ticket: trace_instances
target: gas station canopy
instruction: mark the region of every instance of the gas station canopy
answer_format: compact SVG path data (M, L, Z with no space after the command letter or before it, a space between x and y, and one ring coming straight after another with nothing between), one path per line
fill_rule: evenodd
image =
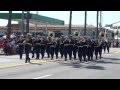
M44 16L40 15L32 14L31 13L29 14L30 16L29 15L30 23L35 24L37 21L37 24L41 24L39 25L44 24L58 25L64 25L64 21L62 20L57 19ZM16 21L21 22L22 17L22 13L12 13L12 21ZM8 19L8 14L10 13L0 13L0 19ZM24 14L24 21L25 23L26 19L27 14L25 12Z

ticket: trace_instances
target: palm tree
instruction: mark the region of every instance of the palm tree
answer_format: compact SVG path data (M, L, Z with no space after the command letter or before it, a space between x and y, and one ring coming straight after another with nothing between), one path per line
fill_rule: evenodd
M11 23L12 15L12 11L9 11L8 18L8 24L7 35L7 39L10 39L11 29Z
M84 29L84 36L86 36L86 31L87 19L87 11L85 11L85 18Z
M69 22L69 37L71 34L71 28L72 16L72 11L70 11L70 15Z

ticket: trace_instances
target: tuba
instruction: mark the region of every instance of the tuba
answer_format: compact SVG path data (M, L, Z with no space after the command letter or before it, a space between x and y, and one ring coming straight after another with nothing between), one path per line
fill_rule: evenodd
M48 36L54 38L55 37L55 33L51 31L49 31Z
M104 37L104 32L100 32L99 35L100 37Z
M75 36L79 36L79 32L77 31L75 31L74 34Z

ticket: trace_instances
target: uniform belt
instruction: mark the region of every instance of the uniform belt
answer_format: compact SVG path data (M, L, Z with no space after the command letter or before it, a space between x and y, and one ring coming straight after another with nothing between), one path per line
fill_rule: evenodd
M82 45L85 46L89 46L87 45Z
M65 44L64 46L69 46L69 44Z
M56 47L54 46L49 46L52 47Z
M76 47L78 45L73 45Z
M40 43L36 43L36 45L40 45Z
M70 44L68 45L72 45L74 44Z
M40 45L44 45L46 44L42 44Z
M25 43L28 44L32 44L30 43Z
M18 44L22 44L24 43L20 43Z
M98 47L100 46L96 46L94 47Z
M82 46L77 46L80 47L84 47Z

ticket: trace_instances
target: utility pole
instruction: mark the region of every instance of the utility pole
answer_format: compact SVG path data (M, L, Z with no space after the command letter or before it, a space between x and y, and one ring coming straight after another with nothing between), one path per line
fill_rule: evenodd
M99 32L98 28L99 16L99 11L97 11L97 13L96 20L97 18L96 22L97 26L96 24L97 27L96 32L96 37L98 40L99 36Z
M86 36L86 32L87 20L87 11L85 11L85 18L84 29L84 36Z
M72 16L72 11L70 11L70 15L69 22L69 37L71 34L71 28Z
M27 17L26 24L27 22L26 27L26 33L29 33L29 23L30 15L30 11L27 11Z
M7 31L7 39L10 39L11 29L11 23L12 15L12 11L9 11L8 18L8 24L7 28L8 26Z

